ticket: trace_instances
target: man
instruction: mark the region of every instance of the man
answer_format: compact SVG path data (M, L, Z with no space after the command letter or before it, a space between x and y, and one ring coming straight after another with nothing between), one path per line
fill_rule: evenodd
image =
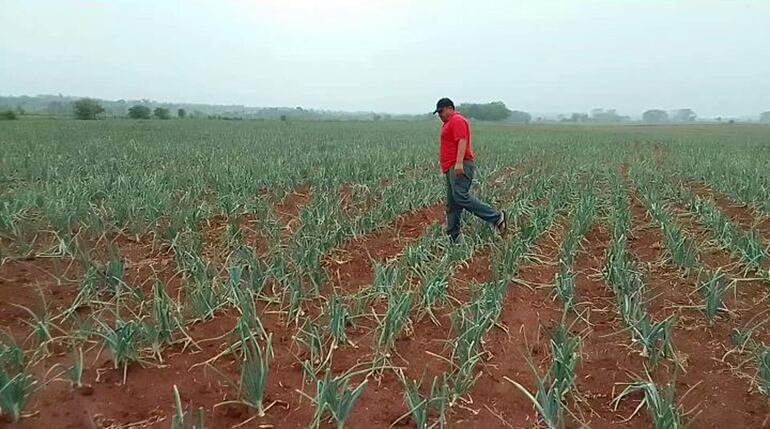
M440 165L445 177L447 193L447 225L446 232L453 242L457 240L460 234L461 219L462 211L466 210L487 222L495 226L500 236L504 238L507 231L507 225L505 212L496 210L469 194L470 189L476 170L472 149L470 128L466 119L456 111L453 102L448 98L442 98L437 103L434 114L438 113L443 124L440 135Z

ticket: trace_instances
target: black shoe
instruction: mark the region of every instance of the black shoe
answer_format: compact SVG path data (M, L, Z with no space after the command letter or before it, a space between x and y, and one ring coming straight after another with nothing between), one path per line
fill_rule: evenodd
M496 223L496 228L498 233L501 238L506 238L507 236L507 217L505 211L501 211L501 217L497 224Z

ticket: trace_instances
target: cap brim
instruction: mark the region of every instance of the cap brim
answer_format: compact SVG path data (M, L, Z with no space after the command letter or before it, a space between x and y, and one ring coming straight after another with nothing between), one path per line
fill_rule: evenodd
M437 109L433 111L432 114L434 114L438 113L439 110Z

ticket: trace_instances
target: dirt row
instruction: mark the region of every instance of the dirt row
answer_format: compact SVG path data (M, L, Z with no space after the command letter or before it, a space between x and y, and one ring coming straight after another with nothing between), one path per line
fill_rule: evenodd
M740 283L735 292L727 295L725 305L731 311L722 313L711 327L702 312L703 298L698 290L699 272L684 273L668 259L662 232L650 217L637 194L632 190L630 201L634 229L629 243L630 251L638 260L648 288L646 293L651 315L657 321L671 316L674 321L673 341L676 352L675 359L653 372L654 379L661 385L674 381L683 411L695 417L696 427L762 427L770 411L767 399L752 388L748 367L739 368L747 357L727 352L735 347L731 338L733 331L748 326L756 316L761 316L766 305L762 303L765 294L757 282ZM685 234L698 245L700 262L713 271L722 266L728 277L737 275L736 264L725 251L714 247L707 231L696 223L693 216L680 205L672 204L674 221L682 228Z
M209 364L202 364L219 355L232 340L230 335L238 315L226 310L212 320L190 326L187 331L193 342L175 345L164 351L164 365L130 366L127 385L122 385L122 371L112 369L112 361L96 347L86 351L85 380L93 389L78 392L71 389L67 381L54 379L33 397L28 409L33 415L22 420L18 427L167 427L172 408L172 386L177 385L187 406L206 408L210 428L229 428L254 416L244 405L218 405L232 398L236 389L225 380L237 381L239 368L231 356L224 356ZM681 406L698 413L696 427L761 427L768 413L766 400L758 393L749 391L750 383L737 370L739 356L723 358L731 329L747 321L761 305L746 287L728 301L729 312L710 328L697 308L696 277L684 275L664 262L665 254L660 230L651 223L637 197L633 197L631 253L638 259L646 281L651 312L655 319L676 316L674 339L678 357L652 372L659 384L675 378L679 395L691 389ZM502 377L514 379L532 389L532 375L524 357L531 356L541 368L548 360L548 332L562 318L561 304L552 297L551 283L557 270L557 254L570 220L562 216L533 244L532 256L519 267L518 278L532 289L517 283L509 286L498 326L487 333L485 349L490 353L470 394L472 401L450 410L450 427L462 427L470 423L487 427L533 427L537 418L530 402ZM617 411L610 403L624 385L644 375L645 360L638 355L622 325L613 296L600 274L609 239L605 220L597 219L574 256L579 315L568 315L573 332L583 337L577 391L567 404L573 414L568 427L579 427L578 419L595 428L650 427L647 413L632 414L641 399L636 396L620 402ZM351 241L333 252L326 265L333 288L349 293L373 282L371 259L382 261L394 258L435 223L443 221L443 205L437 204L403 215L382 228ZM272 334L275 356L270 368L266 404L274 404L265 417L253 420L248 427L306 427L314 411L310 403L296 392L299 388L312 395L314 388L306 383L292 339L297 329L286 326L275 305L259 301L257 309L266 330ZM78 284L78 265L55 259L12 262L0 267L0 295L34 307L37 297L27 291L40 284L54 306L68 304L73 297L65 292ZM452 367L434 355L448 356L445 346L452 333L448 309L436 313L440 326L425 317L414 323L412 334L397 340L395 362L412 378L438 374ZM388 427L406 412L400 379L387 372L378 380L371 379L349 420L348 427ZM173 257L162 248L156 249L128 240L118 244L130 268L128 275L136 279L174 274ZM452 287L491 281L491 246L478 250L469 263L452 274ZM334 370L345 370L370 359L371 331L353 328L349 335L360 347L345 346L334 354ZM301 208L313 198L310 189L288 195L276 211L283 231L294 232ZM0 298L0 322L25 328L18 320L27 314ZM35 369L37 375L59 374L70 358L62 352ZM253 219L241 219L248 245L258 245L261 237ZM218 244L227 222L213 219L206 241ZM702 255L706 263L723 264L723 253L709 250ZM680 219L701 243L706 235L691 220ZM397 426L414 427L409 418L400 420Z
M231 331L235 322L234 315L224 314L211 323L199 323L186 328L191 342L173 345L164 351L164 362L130 366L126 374L128 383L122 386L122 371L114 369L109 355L94 343L86 343L84 381L89 388L73 390L63 374L72 361L69 350L54 346L53 355L31 369L38 381L38 389L28 405L29 415L14 427L53 427L72 428L95 427L167 427L173 399L171 388L176 384L184 397L192 397L210 410L232 390L223 377L209 366L196 365L217 354L220 344L207 339L220 337ZM0 267L0 323L15 334L18 343L29 346L27 338L30 328L25 322L30 315L12 304L24 305L36 312L42 309L40 294L45 297L52 314L58 314L73 302L83 270L76 259L51 257L8 261ZM159 246L154 238L145 236L135 237L121 234L111 238L104 237L100 240L86 245L97 260L106 260L111 247L119 248L119 256L124 262L126 283L147 293L156 277L162 281L170 295L175 296L182 280L177 271L173 254L167 246ZM309 188L304 188L290 194L276 205L276 212L282 229L291 229L302 207L310 201ZM227 221L223 216L215 216L203 227L204 255L215 262L222 256L216 250L221 244ZM259 250L267 248L252 216L242 216L238 220L242 229L244 242ZM275 333L276 343L288 343L292 335L279 324L265 320L267 330ZM228 427L237 422L239 411L224 407L215 410L215 414L223 417ZM230 368L224 368L232 380L238 380Z
M248 417L251 411L240 405L216 405L231 397L235 389L225 379L238 380L237 367L230 356L219 359L212 365L200 365L218 355L233 338L227 334L233 330L237 315L225 310L213 320L188 326L187 333L193 342L172 346L163 353L166 359L162 366L131 366L127 373L128 385L121 385L122 372L112 369L111 360L95 347L85 351L87 366L83 380L91 386L84 394L73 391L65 380L55 379L34 395L28 409L35 410L18 427L37 427L55 422L57 427L105 427L159 425L171 412L171 386L177 385L186 403L214 412L207 417L213 427L230 427ZM275 355L271 370L268 403L275 400L277 404L261 424L283 428L288 424L304 427L312 416L312 409L305 400L301 407L296 389L302 387L304 380L295 349L290 346L296 330L287 328L275 308L258 302L258 311L266 330L272 333ZM443 206L433 205L398 218L384 228L370 234L372 248L379 257L387 258L396 254L410 241L420 236L428 225L443 220ZM33 268L69 275L70 283L57 282L68 289L60 298L62 306L71 302L79 273L68 264L65 268L61 260L36 260L6 263L0 272L1 286L8 286L8 295L21 286L25 291L36 276ZM146 246L125 246L121 240L118 244L127 266L127 282L166 272L174 272L173 257L162 249L148 255ZM290 194L276 205L275 211L285 240L296 229L299 212L312 198L310 189L300 189ZM204 234L204 252L215 262L221 255L215 250L221 243L227 224L227 219L216 217L208 221ZM34 370L36 377L50 379L69 364L69 356L62 353L48 360ZM243 216L239 221L246 243L258 249L264 245L254 219ZM28 316L14 307L3 305L1 319L25 328L20 319ZM149 268L134 272L134 266ZM154 264L162 264L163 270L155 269ZM67 404L60 409L52 404ZM390 234L395 234L388 245ZM19 271L24 277L15 276Z
M717 207L738 225L745 230L752 229L756 229L760 234L765 245L770 245L770 217L762 216L757 212L747 205L736 202L729 197L713 189L707 185L700 182L692 181L685 184L690 191L702 198L711 200Z

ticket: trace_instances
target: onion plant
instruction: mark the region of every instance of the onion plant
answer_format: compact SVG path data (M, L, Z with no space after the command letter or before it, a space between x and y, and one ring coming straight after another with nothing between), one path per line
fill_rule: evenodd
M128 365L140 360L138 345L139 336L141 335L141 325L135 320L124 321L117 315L113 326L99 319L96 319L99 328L93 333L102 338L106 347L110 352L112 356L113 365L115 369L122 368L123 372L123 383L125 384Z
M226 303L224 295L219 288L211 280L201 281L192 278L191 281L183 285L183 288L186 306L193 319L198 320L206 320L212 318L215 312Z
M337 429L345 428L345 423L353 407L362 394L369 381L365 380L354 387L351 380L354 373L350 372L334 377L330 368L325 369L323 378L316 376L312 369L306 367L306 371L314 381L316 388L315 398L311 398L315 406L315 413L309 427L318 429L324 420L333 421Z
M24 323L32 328L32 332L30 335L34 336L37 340L43 353L48 354L48 344L52 339L52 330L54 326L52 322L52 318L49 306L46 301L44 294L40 290L41 306L40 311L36 312L26 307L16 304L13 305L25 311L30 315L31 321L24 320Z
M556 296L561 300L565 309L572 308L575 297L575 273L573 272L571 267L567 262L560 260L558 264L560 270L556 273L554 283L554 288Z
M556 383L556 387L563 396L574 388L575 377L580 358L579 351L581 342L580 337L573 335L565 325L559 324L551 333L550 339L551 351L551 363L549 375L552 380Z
M205 413L202 407L200 408L194 413L189 412L183 407L179 391L176 385L173 386L174 394L174 413L171 419L171 429L205 429L204 421Z
M616 410L619 402L629 395L640 393L644 396L634 412L635 415L642 407L646 406L655 429L674 429L685 428L689 426L684 420L682 409L676 403L676 393L674 383L668 383L665 388L661 389L651 380L634 382L627 386L613 401Z
M308 317L293 338L294 342L300 346L300 349L304 349L309 355L309 359L313 366L317 366L321 364L326 360L325 355L326 345L323 332L319 325Z
M438 322L433 312L433 308L439 303L445 303L448 295L448 276L451 271L451 267L446 258L443 263L439 263L438 267L421 280L420 285L421 300L420 305L421 310L428 314L436 325Z
M401 286L405 278L403 271L399 265L391 263L381 263L377 261L373 262L374 279L372 287L375 292L382 294L389 295L392 290ZM411 263L407 263L407 266L415 266ZM408 247L407 250L411 248L412 247Z
M718 271L706 274L704 279L700 281L698 288L703 298L703 310L707 318L709 324L713 325L715 319L718 311L722 310L724 298L728 289L723 280L725 275Z
M426 429L437 426L441 428L445 427L446 423L446 410L449 399L449 389L445 376L439 377L434 377L429 390L426 395L420 392L422 385L415 380L408 379L401 373L401 380L404 387L404 399L410 414L418 429ZM429 423L431 415L437 415L435 423L429 426Z
M393 290L388 296L388 305L386 313L380 322L377 334L377 345L379 350L383 351L391 349L394 345L396 340L403 330L408 326L409 320L409 313L412 301L412 295L408 291L400 290Z
M535 366L528 359L528 363L534 375L535 381L535 390L534 394L529 392L523 385L505 376L503 377L523 394L532 404L539 414L546 426L550 429L560 429L564 427L564 406L562 398L562 393L559 389L557 382L549 379L548 375L540 375Z
M550 364L546 372L541 374L529 358L526 359L534 376L535 388L534 394L530 392L519 383L507 377L504 378L515 386L533 405L545 423L550 428L563 428L565 424L564 416L566 409L564 401L567 395L573 390L579 358L580 338L571 334L565 325L560 324L550 333L550 345L551 351Z
M264 416L265 412L265 408L263 403L265 390L269 371L269 363L273 356L272 343L272 335L267 336L264 347L260 347L256 339L253 335L243 336L241 343L242 355L239 394L242 401L248 405L256 409L259 416Z
M284 287L283 292L286 309L286 321L288 325L292 323L298 326L300 317L305 313L301 305L306 298L306 293L304 285L304 280L299 274L294 274L283 279L283 283Z
M15 422L19 420L22 416L22 412L33 390L35 383L34 378L28 373L24 360L24 353L16 344L10 335L2 335L0 338L0 414L6 414Z
M763 345L757 345L752 352L754 363L756 366L757 370L755 379L758 389L763 395L770 396L770 347Z
M165 285L157 278L153 286L152 314L153 322L158 333L157 339L160 344L171 344L174 339L174 333L177 328L181 327L177 317L178 312L173 301L166 291Z
M109 254L109 259L105 265L103 274L104 276L104 281L108 291L117 296L121 293L122 289L125 285L124 277L125 271L124 260L121 258L117 247L112 245Z
M326 309L326 313L329 320L329 332L331 333L334 343L333 348L336 348L338 344L349 341L346 334L346 327L350 320L348 307L345 305L336 293L334 293L328 303Z
M82 348L78 347L72 349L71 353L72 361L72 366L68 369L67 373L73 386L79 388L83 387L84 358Z

